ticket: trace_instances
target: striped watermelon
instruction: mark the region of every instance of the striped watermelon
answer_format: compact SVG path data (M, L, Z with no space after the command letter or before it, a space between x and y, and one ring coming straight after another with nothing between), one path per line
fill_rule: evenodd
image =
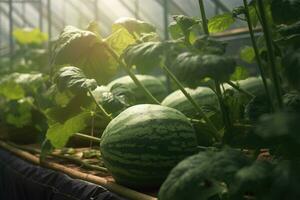
M163 98L167 96L167 90L166 88L163 84L158 78L148 75L136 75L137 79L150 91L152 95L158 99L159 101L163 100ZM134 94L136 101L136 103L150 103L143 91L142 92L129 76L124 76L117 79L116 79L107 85L108 89L110 90L113 88L121 86L131 89L131 90Z
M169 95L162 101L162 105L174 108L180 111L187 116L192 117L196 117L197 113L194 107L190 102L179 89ZM215 107L218 105L218 101L217 97L213 91L209 88L205 87L199 87L195 89L185 88L186 90L194 99L200 106L211 106Z
M187 118L180 112L174 109L158 105L143 104L128 108L111 121L102 135L100 147L104 163L115 179L120 184L135 188L151 188L158 187L165 179L171 169L179 162L186 157L193 154L197 151L197 141L194 129Z

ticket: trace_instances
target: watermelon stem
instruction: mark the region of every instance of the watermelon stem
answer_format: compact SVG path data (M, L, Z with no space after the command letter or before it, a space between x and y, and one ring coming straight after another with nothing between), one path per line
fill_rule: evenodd
M106 119L106 120L111 121L112 119L111 115L106 112L106 110L102 107L103 106L99 104L94 96L91 91L91 90L88 89L88 92L90 96L93 100L97 107L101 112Z
M242 93L246 95L250 98L254 98L256 96L251 93L241 88L233 82L229 80L230 81L225 82L228 84L233 88Z
M272 38L272 34L270 28L270 26L267 19L266 14L265 8L264 4L262 0L258 0L258 7L262 22L262 24L261 24L263 28L264 36L266 42L268 58L271 70L271 73L274 85L275 92L279 109L283 108L282 92L280 87L280 83L276 67L276 57L274 51L274 46Z
M126 64L122 61L119 55L106 43L105 43L106 45L105 46L108 51L114 58L118 63L122 69L126 72L138 87L143 91L146 96L152 103L160 105L160 103L151 93L137 78L135 75Z
M102 142L100 141L102 140L96 137L80 133L76 133L72 136L75 136L82 139L92 141L98 143Z
M167 66L163 65L162 64L162 68L166 73L175 83L181 91L190 102L195 108L197 111L203 118L207 124L213 131L213 137L217 140L219 141L220 140L220 136L218 131L217 129L210 119L206 115L202 109L192 97L185 89L183 86L173 73L169 70Z
M262 79L266 93L267 94L269 103L273 110L274 110L274 106L272 102L270 91L268 87L267 82L265 71L262 66L262 62L260 57L258 47L255 38L252 25L252 20L250 16L248 2L247 4L247 0L243 0L245 9L245 15L248 26L250 36L252 44L255 54L256 61L258 65L258 66Z

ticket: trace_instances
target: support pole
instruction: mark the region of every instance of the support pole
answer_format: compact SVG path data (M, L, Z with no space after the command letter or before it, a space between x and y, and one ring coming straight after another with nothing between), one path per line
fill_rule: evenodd
M48 47L49 53L51 56L51 46L52 30L52 18L51 14L52 16L51 11L51 0L47 0L47 13L48 29L48 38L49 36L48 43Z
M39 0L39 6L38 4L39 10L38 8L39 12L39 27L42 32L43 30L43 4L42 0Z
M8 5L9 3L9 43L10 51L9 49L10 53L10 66L12 69L13 61L14 48L13 33L13 22L14 24L13 19L13 1L11 0L9 0Z

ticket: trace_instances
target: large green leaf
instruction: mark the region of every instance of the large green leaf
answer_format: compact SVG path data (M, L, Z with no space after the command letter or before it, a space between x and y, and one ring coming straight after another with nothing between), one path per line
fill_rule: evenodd
M179 79L193 87L203 79L207 77L215 79L215 80L224 81L229 80L230 76L234 71L236 66L236 62L233 58L225 56L213 55L201 55L189 52L187 52L179 55L175 60L172 68Z
M169 31L173 39L185 38L189 43L193 43L197 37L201 35L202 32L201 21L195 18L190 17L182 15L174 15L173 17L174 21L169 26Z
M131 66L135 65L139 71L143 72L142 73L150 71L154 68L160 66L166 57L168 53L175 52L179 47L180 43L178 43L174 41L167 41L165 42L147 42L129 46L124 52L122 56L127 64Z
M106 49L106 44L102 40L99 35L89 31L81 30L77 28L71 26L67 26L60 35L55 45L52 57L52 64L59 67L63 65L70 65L78 67L82 69L84 73L88 78L92 78L96 79L98 83L105 84L116 74L118 65L116 61Z
M271 3L271 7L272 15L273 19L276 24L290 24L300 20L300 11L299 13L300 7L300 1L298 0L272 0Z
M139 36L143 33L147 33L154 32L156 31L155 27L149 23L139 20L132 18L126 17L124 17L117 20L113 23L112 28L113 32L114 32L120 29L125 28L129 33L133 35L136 34Z
M119 55L122 54L125 49L130 45L135 43L136 41L135 39L125 28L121 27L119 29L114 32L107 38L105 40L110 46L112 48L116 51Z
M16 29L13 31L13 35L15 39L19 44L23 45L38 44L42 44L42 43L47 41L48 39L48 38L47 34L42 32L38 29L25 28L23 29Z
M93 90L97 87L97 83L95 79L88 79L85 75L82 70L76 67L70 66L66 67L64 67L58 70L54 77L54 81L59 91L63 91L68 90L72 91L74 94L78 93L82 91Z
M47 131L46 136L47 138L55 148L61 148L65 146L71 136L76 133L84 129L87 125L87 118L88 120L91 114L88 112L84 112L80 114L67 120L66 122L62 123L56 123L51 125Z
M202 36L197 38L194 43L193 45L198 51L199 49L199 53L206 54L214 54L221 55L225 53L226 49L226 44L223 42L217 40L205 35Z
M210 33L215 33L222 32L229 28L235 21L234 17L233 17L232 13L225 13L223 14L214 16L213 18L209 19L208 28Z

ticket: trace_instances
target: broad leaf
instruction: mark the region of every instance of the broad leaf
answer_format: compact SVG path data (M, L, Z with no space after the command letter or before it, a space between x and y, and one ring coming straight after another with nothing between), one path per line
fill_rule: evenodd
M114 32L120 29L125 28L129 33L133 35L136 34L139 36L143 33L147 33L154 32L156 31L154 26L146 22L132 18L126 17L116 20L113 24L112 27L113 32Z
M234 73L231 75L230 79L234 81L243 80L249 77L249 72L247 68L243 66L237 66Z
M63 65L70 65L75 66L82 69L84 73L88 78L92 78L96 79L98 83L105 84L116 74L118 65L116 61L106 49L106 45L101 39L99 35L89 31L81 30L71 26L67 26L64 30L60 35L55 45L52 58L52 65L55 65L59 67Z
M96 80L92 79L88 79L82 71L82 70L76 67L70 66L66 67L64 67L58 70L54 77L54 81L59 91L63 91L68 90L72 91L74 94L78 93L82 91L93 90L97 87L97 83Z
M201 35L202 32L201 21L197 19L190 17L182 15L175 15L174 17L173 15L174 22L172 22L169 26L169 30L171 35L173 39L185 38L189 43L193 43L197 37Z
M47 41L48 39L48 38L47 34L42 32L38 29L25 28L23 29L16 29L13 31L13 35L15 39L18 43L22 45L41 44Z
M273 19L276 24L290 24L298 21L299 19L300 21L300 12L299 14L300 6L300 1L298 0L274 0L272 1L271 2L271 7L272 15Z
M187 52L179 55L175 60L172 68L179 79L193 87L203 79L207 77L217 80L221 81L225 81L229 79L231 74L235 71L236 63L234 59L230 57L215 55L201 55Z
M47 138L55 148L61 148L65 146L69 139L73 134L78 132L84 129L87 125L87 118L88 120L91 114L88 112L84 112L74 117L69 119L66 122L62 123L56 123L51 125L47 131L46 136Z
M208 28L210 33L215 33L222 32L229 28L235 21L235 20L232 14L230 13L225 13L223 14L214 16L214 17L209 20L208 24Z
M148 72L155 68L156 67L160 66L166 57L168 52L173 52L177 50L179 44L177 42L171 41L167 41L165 42L147 42L129 46L124 52L122 56L127 64L131 66L135 65L139 71L143 73Z
M130 45L135 43L136 41L134 37L124 28L121 28L114 32L107 38L105 40L110 46L112 48L116 51L119 55L122 54L125 49Z
M253 48L254 47L246 46L242 48L240 52L240 58L244 61L248 63L253 63L253 62L255 58L255 52Z
M200 53L205 54L214 54L221 55L225 53L226 49L226 44L220 41L218 41L212 38L205 35L202 36L197 38L193 45Z

